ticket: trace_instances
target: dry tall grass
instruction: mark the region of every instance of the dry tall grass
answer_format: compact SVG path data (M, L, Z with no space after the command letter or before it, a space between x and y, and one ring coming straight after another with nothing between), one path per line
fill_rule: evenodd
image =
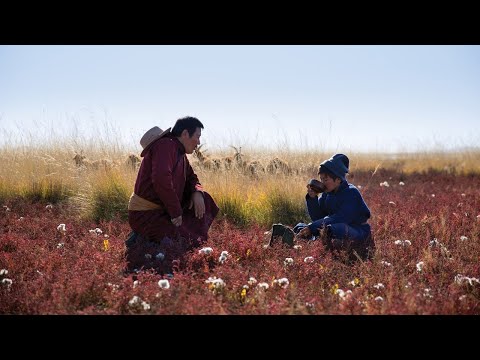
M114 142L110 146L105 142L84 139L83 143L78 141L48 141L43 143L27 142L4 145L0 150L0 200L17 197L54 202L66 200L72 203L82 217L94 219L110 219L118 215L125 219L128 197L133 189L137 170L125 165L129 155L140 151L125 148ZM292 222L305 216L303 201L306 181L316 176L319 163L333 154L329 152L294 151L287 148L278 151L249 148L241 148L246 162L257 161L266 167L271 159L278 157L290 164L293 170L291 174L261 172L254 176L235 167L230 170L211 171L197 166L190 155L191 162L205 188L218 202L222 215L238 224L268 224L275 221ZM359 176L364 185L370 181L374 181L378 171L391 170L401 173L445 172L451 174L480 173L480 150L457 152L438 151L434 152L393 154L371 153L348 153L350 160L350 181L355 183ZM91 161L99 159L109 159L116 165L109 169L93 169L76 166L73 157L80 150ZM219 158L230 155L231 149L211 154Z

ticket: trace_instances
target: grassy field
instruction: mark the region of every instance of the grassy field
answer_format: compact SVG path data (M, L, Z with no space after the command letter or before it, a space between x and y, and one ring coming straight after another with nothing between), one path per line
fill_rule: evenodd
M241 149L245 163L257 161L266 168L275 156L289 164L290 172L260 172L253 176L242 167L215 171L206 169L192 157L191 161L203 185L220 206L220 213L211 230L207 246L214 250L209 256L195 251L188 254L171 280L149 273L141 273L135 283L132 278L123 276L125 240L130 230L126 218L126 205L136 177L136 170L126 165L128 151L120 147L92 143L83 154L90 160L106 159L112 164L107 168L95 169L74 165L75 144L50 143L42 146L12 145L0 148L0 282L0 314L389 314L480 314L480 286L480 151L377 154L348 153L351 171L348 180L358 186L372 212L371 223L378 251L372 261L350 266L326 253L319 242L299 242L297 249L284 248L281 244L266 249L269 228L274 221L292 225L307 218L304 205L305 183L316 174L319 162L333 154ZM233 151L211 154L212 159L232 155ZM219 262L221 251L228 251L227 262Z

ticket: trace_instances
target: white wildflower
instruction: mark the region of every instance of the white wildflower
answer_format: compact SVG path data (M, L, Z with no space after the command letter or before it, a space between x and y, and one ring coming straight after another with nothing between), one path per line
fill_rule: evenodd
M24 217L21 217L17 220L19 221L23 221L24 219Z
M422 261L421 261L416 264L416 268L418 272L422 272L424 266L424 262Z
M362 188L362 185L357 185L357 188L360 189Z
M400 186L404 186L406 184L402 181L400 181L399 184Z
M275 283L282 288L287 288L289 284L289 280L286 278L282 278L274 280L274 284Z
M386 267L390 267L392 264L386 261L383 261L382 259L381 264L384 265Z
M345 291L341 289L338 289L334 292L343 300L344 300L353 293L351 292L353 291L349 290Z
M388 182L387 181L383 181L385 182L380 183L381 188L382 186L385 187L389 187L390 186Z
M461 237L460 235L460 240L463 241L469 240L467 239L469 238L463 235Z
M147 311L151 309L150 305L147 302L143 301L142 300L141 305L143 309L143 310Z
M380 290L380 289L384 289L385 287L382 283L378 283L378 284L373 285L373 287Z
M89 233L93 234L98 236L99 235L103 233L101 229L97 227L97 228L90 230L89 229Z
M133 288L135 288L140 284L138 280L135 280L133 283Z
M435 194L431 194L431 197L435 197Z
M397 240L393 243L400 246L409 246L411 245L411 241L409 240Z
M378 302L383 302L384 300L381 296L377 296L374 300Z
M251 286L255 285L257 282L257 281L254 277L250 277L247 283Z
M294 245L293 249L294 248L296 250L298 250L302 248L302 245Z
M107 285L108 286L112 288L112 292L115 292L119 290L120 286L121 285L115 284L108 282Z
M464 193L461 194L462 197L466 197L466 194Z
M459 274L457 274L454 279L454 282L458 284L458 285L465 284L472 286L475 284L479 284L480 286L480 280L476 278L470 278L470 277Z
M49 205L46 205L45 209L48 210L49 210L53 209L53 205L51 204L47 204Z
M216 278L214 275L214 277L210 277L204 282L211 285L213 289L219 290L225 287L226 285L224 281L220 278Z
M396 206L396 203L392 201L389 201L389 204L392 205Z
M108 234L104 234L104 238L107 238L107 240L110 236Z
M128 305L131 306L135 306L137 304L141 303L141 298L135 295L135 297L134 295L130 301L129 299Z
M242 289L248 290L249 289L249 285L244 285L243 284Z
M160 252L155 256L156 260L163 261L165 258L165 254L164 254L161 252Z
M463 294L465 295L461 295L458 299L460 301L462 301L466 299L467 295Z
M5 211L5 212L9 212L12 210L7 206L3 206L3 207Z
M424 297L429 298L433 298L433 295L431 293L431 289L429 288L425 288L423 294Z
M66 225L64 224L59 224L57 227L57 231L61 232L62 233L66 233Z
M264 282L259 282L261 283L258 283L257 287L264 290L267 290L269 287L268 283Z
M128 304L130 307L134 307L141 306L146 312L146 310L150 310L150 305L139 297L135 295L132 298L128 303Z
M7 275L8 274L8 270L6 269L1 269L0 272L0 276L3 275Z
M405 288L411 288L412 285L411 282L407 282L407 285L406 283Z
M168 289L170 288L170 284L168 279L162 279L158 281L158 286L163 289Z
M305 264L306 263L313 263L314 261L314 257L310 256L306 257L304 259Z
M361 281L357 278L356 278L348 283L350 284L350 285L354 287L357 286L359 286L360 282Z
M285 258L284 262L284 266L286 266L293 265L294 261L293 258L288 257L286 258Z
M222 251L220 256L218 260L221 264L225 263L225 262L230 256L228 252L229 251Z
M1 282L2 284L7 286L7 288L11 288L9 287L11 286L13 282L12 280L8 278L5 278L1 280Z
M62 243L58 243L56 246L57 249L63 248L65 244L61 242Z
M199 250L200 255L201 254L210 255L213 251L214 250L210 247L205 247Z

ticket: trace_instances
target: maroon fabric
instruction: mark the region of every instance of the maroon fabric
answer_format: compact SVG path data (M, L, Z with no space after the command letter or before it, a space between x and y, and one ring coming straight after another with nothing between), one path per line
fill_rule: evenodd
M219 209L209 194L203 192L203 189L186 156L183 144L175 136L167 135L153 143L142 161L134 188L134 192L140 197L160 205L162 209L145 211L129 211L129 224L134 231L151 240L159 242L166 236L170 238L181 236L196 239L200 237L202 241L206 240L209 228ZM194 209L186 209L194 191L202 191L205 199L205 216L201 219L196 219L194 215ZM182 225L178 228L171 223L171 219L182 215Z
M182 217L182 225L176 228L171 222L170 216L162 210L138 211L129 211L129 223L133 230L152 241L161 242L165 236L171 239L179 238L179 236L195 240L199 239L199 243L207 240L208 236L208 231L219 210L218 206L207 192L203 192L205 203L205 213L202 219L195 218L194 208L190 209L185 207Z
M173 218L180 216L182 213L182 206L190 197L193 192L197 190L203 190L196 175L191 167L185 154L185 149L182 143L175 137L171 135L167 135L154 142L145 156L141 164L135 185L134 192L139 196L145 199L158 204Z
M160 274L170 273L181 270L185 264L184 257L187 252L201 245L207 238L208 230L215 216L218 212L218 208L208 193L204 193L205 198L206 212L202 219L195 219L193 208L184 212L182 226L177 228L164 216L153 215L150 222L147 222L144 228L138 229L132 229L136 232L143 231L151 236L147 237L137 236L132 243L126 242L127 248L126 252L127 274L141 270L147 270L152 269ZM135 213L131 216L141 218L141 214ZM163 257L158 257L158 253L162 253Z

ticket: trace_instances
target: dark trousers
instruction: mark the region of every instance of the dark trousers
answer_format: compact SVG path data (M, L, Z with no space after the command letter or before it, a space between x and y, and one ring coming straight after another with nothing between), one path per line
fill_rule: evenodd
M347 253L349 262L355 261L359 258L363 260L371 259L373 257L375 250L375 245L373 237L370 231L366 232L361 229L341 223L327 225L319 237L327 250L334 252L342 251ZM293 229L295 233L297 233L308 225L300 222ZM316 239L314 236L312 240Z

